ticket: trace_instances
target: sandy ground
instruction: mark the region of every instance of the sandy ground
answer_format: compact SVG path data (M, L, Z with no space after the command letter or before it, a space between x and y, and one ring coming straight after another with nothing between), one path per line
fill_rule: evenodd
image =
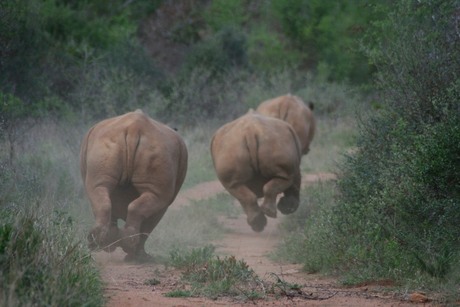
M110 254L103 252L93 253L94 257L101 270L102 277L105 282L105 295L108 307L145 306L300 306L415 306L435 306L429 303L417 303L417 298L423 301L426 297L410 293L404 295L391 292L386 284L372 284L362 285L352 288L347 288L340 285L332 278L325 278L318 275L304 273L299 265L275 263L268 258L267 254L274 249L280 239L277 225L281 220L282 216L277 219L269 219L267 227L262 233L254 233L247 224L245 215L241 215L236 219L222 217L221 221L230 231L223 239L212 243L217 247L216 253L220 255L233 255L238 259L244 260L258 275L261 279L274 281L277 276L288 283L300 285L301 289L289 296L273 297L268 296L263 299L243 302L230 298L221 298L214 300L203 298L168 298L163 294L185 286L180 281L181 272L171 268L167 268L159 264L128 264L123 261L124 253L119 249ZM205 199L225 190L218 181L206 182L184 191L179 194L172 208L187 205L190 200ZM333 179L334 174L308 174L303 176L303 184L308 184L315 181ZM153 285L147 281L157 279L159 284Z

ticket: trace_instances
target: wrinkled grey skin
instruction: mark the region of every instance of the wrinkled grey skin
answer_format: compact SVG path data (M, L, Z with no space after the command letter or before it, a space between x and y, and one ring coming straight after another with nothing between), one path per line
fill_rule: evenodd
M183 182L187 171L187 149L181 137L172 129L150 118L141 111L137 111L101 121L90 129L84 138L81 146L80 159L81 173L86 191L90 201L95 219L95 224L88 236L90 249L101 248L109 252L119 246L127 253L126 260L132 260L141 261L151 259L145 251L144 245L149 235L161 219L169 206L175 198ZM125 225L121 230L117 226L118 219L125 220Z
M256 110L259 113L271 117L277 118L287 122L292 125L299 139L302 150L302 155L306 155L310 149L310 144L312 141L315 133L316 125L315 119L313 113L313 103L311 103L307 106L299 97L290 94L281 96L262 102Z
M277 209L284 214L293 213L299 206L299 193L301 180L300 171L301 150L298 138L292 127L284 121L260 115L255 112L251 112L219 128L215 133L211 142L211 153L216 173L219 179L228 192L240 202L247 216L247 221L254 231L259 232L263 230L267 222L266 216L274 218L277 216ZM276 204L277 194L285 193L283 197ZM258 206L258 198L264 198L262 204Z

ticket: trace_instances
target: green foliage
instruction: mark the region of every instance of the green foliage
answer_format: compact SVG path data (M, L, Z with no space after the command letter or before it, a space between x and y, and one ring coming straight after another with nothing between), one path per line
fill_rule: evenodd
M263 24L258 26L254 26L248 36L248 45L247 50L249 62L253 70L263 72L270 72L279 70L288 67L297 67L303 61L303 57L302 53L295 49L288 52L289 47L279 34L275 33L269 29L266 25Z
M459 85L457 76L460 69L459 54L459 37L450 32L458 4L440 1L422 2L401 1L393 9L386 22L377 24L388 36L380 52L372 49L373 58L379 65L379 83L383 102L379 111L362 118L357 149L350 154L342 165L342 176L338 186L340 193L339 201L317 216L315 221L305 227L305 250L312 250L304 257L308 270L345 271L350 280L359 280L389 278L407 283L424 277L425 284L437 285L459 283L454 268L460 259L458 221L460 217L459 197L460 193L459 169L460 161L460 116L458 110Z
M305 54L307 59L305 63L311 68L315 67L317 71L325 77L335 80L352 80L356 82L363 82L368 77L370 70L365 57L360 51L358 40L363 34L368 22L374 17L369 9L374 1L344 1L276 0L271 2L273 13L279 22L283 31L292 41L295 47Z
M289 30L281 31L277 24L273 26L273 20L281 20L282 30L290 27L285 25L293 22L298 28L309 27L310 19L304 19L302 15L288 13L297 11L299 2L289 2L287 6L280 2L253 4L246 1L213 1L208 4L181 5L166 7L166 9L189 10L188 18L172 21L171 31L156 44L165 44L164 53L168 52L170 42L182 50L186 58L173 63L173 72L161 70L157 67L168 67L154 62L162 59L161 55L152 59L145 49L151 42L137 36L137 28L147 27L157 8L167 6L161 1L115 1L108 7L104 1L6 0L1 3L2 15L0 26L0 91L6 95L12 95L22 101L29 115L35 117L51 114L69 119L95 120L122 113L137 107L156 105L160 116L165 113L186 116L192 111L205 117L216 116L215 110L228 115L228 108L222 108L219 92L209 91L209 97L218 97L213 102L200 105L194 96L201 96L208 86L224 83L239 69L238 75L276 74L289 66L304 72L312 67L311 63L318 63L325 75L332 75L328 68L338 69L342 66L345 76L348 68L329 59L310 57L310 49L318 48L313 44L293 44L296 40ZM329 39L321 48L331 51L342 48L341 41L349 36L343 35ZM335 16L336 10L334 5L311 4L321 8L323 16ZM182 88L193 88L194 95L184 91L180 97L170 94L175 86ZM344 8L342 15L357 7L350 4ZM328 44L336 40L340 48L329 48ZM334 33L335 29L325 32ZM185 16L179 12L176 16ZM354 69L359 66L352 64Z
M459 4L454 1L401 1L394 6L385 21L375 23L372 34L381 48L375 48L375 41L368 47L369 54L379 69L378 74L379 95L377 99L378 109L370 110L360 120L357 148L349 153L341 165L341 176L338 182L338 198L334 199L331 193L321 192L323 199L309 201L316 193L308 191L308 206L299 208L299 224L289 216L286 226L287 233L293 233L285 241L279 254L294 261L303 263L308 271L340 273L344 280L355 283L367 280L392 279L408 287L423 287L440 291L452 300L458 300L458 264L460 260L459 240L460 198L459 166L460 162L460 115L458 107L459 90L458 75L460 68L460 40L454 29Z
M206 246L206 247L192 250L188 252L183 252L175 251L171 253L171 262L175 267L183 269L183 280L190 282L192 287L191 294L196 295L203 295L216 298L221 295L237 296L243 294L245 298L257 298L261 295L255 295L258 285L258 278L252 269L242 260L238 260L233 256L221 258L214 255L214 246Z
M208 245L202 248L196 248L187 253L183 253L183 251L176 249L170 252L171 265L177 268L182 269L191 266L191 267L202 266L214 256L215 247L212 245Z
M409 122L411 129L426 123L430 123L443 120L452 113L458 113L458 97L460 97L458 76L460 40L456 29L457 21L454 16L459 4L454 1L423 1L419 3L411 1L401 1L388 15L388 19L376 24L369 36L374 37L377 42L369 48L370 58L379 68L377 83L382 90L387 108L396 112L398 117L402 117Z
M211 2L208 8L205 12L204 17L205 21L211 28L213 30L217 32L223 29L230 27L237 27L242 25L249 17L243 0L234 0L230 1L222 0L216 0Z
M30 116L42 115L52 112L60 116L69 115L71 111L86 114L82 109L95 109L94 117L105 117L110 114L119 113L118 103L137 99L144 103L148 95L144 94L145 90L158 75L154 66L145 56L142 47L132 42L136 31L140 8L147 9L146 4L135 3L130 5L124 1L117 1L109 6L103 1L59 2L52 0L43 1L29 0L8 0L2 2L2 18L0 28L2 47L0 53L0 91L5 94L12 95L22 100L27 108L26 112ZM109 106L96 100L107 96L116 101ZM158 5L158 0L149 4L149 11ZM128 104L121 107L121 112L132 106Z
M409 130L407 123L400 120L381 138L375 138L371 141L370 136L366 136L366 142L358 153L347 161L344 178L341 183L345 204L337 213L342 215L343 219L342 229L358 234L360 238L355 246L362 261L369 261L369 265L373 265L405 271L415 267L435 277L446 277L452 264L458 256L458 240L460 233L456 221L460 218L459 199L460 183L458 179L459 151L459 133L458 116L449 121L434 125L425 126L420 134ZM382 145L390 147L391 151L382 152ZM365 252L366 247L372 246L372 250ZM394 263L388 260L395 257ZM358 246L363 248L360 252Z
M3 207L0 222L0 279L1 289L0 304L10 306L41 305L56 306L60 305L73 306L81 306L82 301L87 306L103 306L102 286L96 269L92 263L86 249L74 240L72 234L73 221L64 215L54 214L45 216L37 211L34 213L16 209Z
M333 227L332 228L335 217L332 211L336 202L336 182L325 182L303 189L301 195L301 204L295 215L288 215L281 225L281 229L283 233L283 241L274 255L274 258L288 260L295 263L301 263L308 272L313 273L320 271L324 273L328 273L333 271L329 268L333 267L342 260L336 252L344 245L338 240L334 239L335 235Z
M212 72L212 76L222 74L235 67L243 67L247 66L247 54L246 37L241 28L235 27L227 27L222 29L205 41L196 44L187 56L184 66L184 71L189 73L198 67ZM190 76L187 73L186 77Z
M165 296L168 297L190 297L192 296L192 292L191 291L183 290L173 290L171 291L166 293Z
M19 119L24 118L27 113L25 104L22 100L15 96L7 93L0 92L0 122L4 125L8 125L8 123L13 122Z
M46 53L48 49L43 36L39 30L42 24L41 15L36 13L38 4L35 0L7 0L1 2L0 7L0 73L0 91L6 94L13 94L18 96L26 102L30 102L25 93L28 92L31 98L39 98L44 92L41 87L42 83L35 80L42 73L37 66L38 62Z

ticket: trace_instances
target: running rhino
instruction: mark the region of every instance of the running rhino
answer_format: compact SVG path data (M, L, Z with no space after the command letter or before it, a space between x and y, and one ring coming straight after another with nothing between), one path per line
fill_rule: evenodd
M285 215L293 212L299 207L299 192L301 181L300 169L301 151L299 140L291 125L281 120L264 116L252 110L239 118L220 127L213 136L211 142L211 153L214 166L217 176L227 191L239 201L247 216L247 221L254 231L261 232L267 224L267 216L273 218L277 217L277 209ZM285 193L283 197L276 204L277 194ZM259 207L258 198L264 198L262 203Z
M88 236L90 249L102 248L111 253L118 245L127 253L125 260L143 261L152 258L145 252L144 245L149 235L159 222L176 196L185 178L187 167L188 154L184 141L174 130L150 118L140 110L101 121L88 130L81 145L80 160L81 173L86 191L90 201L95 219L95 224ZM116 222L120 219L125 221L124 227L119 229Z
M257 112L267 116L277 118L285 121L292 125L292 126L296 132L300 142L302 150L302 155L306 155L310 149L310 144L314 136L316 125L313 113L313 103L311 103L307 106L299 97L289 94L288 95L280 96L263 102L257 107Z

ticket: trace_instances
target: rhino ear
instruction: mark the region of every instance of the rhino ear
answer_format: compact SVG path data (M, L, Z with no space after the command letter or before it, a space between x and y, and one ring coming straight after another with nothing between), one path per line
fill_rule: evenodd
M250 108L247 113L247 114L251 114L255 112L253 108Z

